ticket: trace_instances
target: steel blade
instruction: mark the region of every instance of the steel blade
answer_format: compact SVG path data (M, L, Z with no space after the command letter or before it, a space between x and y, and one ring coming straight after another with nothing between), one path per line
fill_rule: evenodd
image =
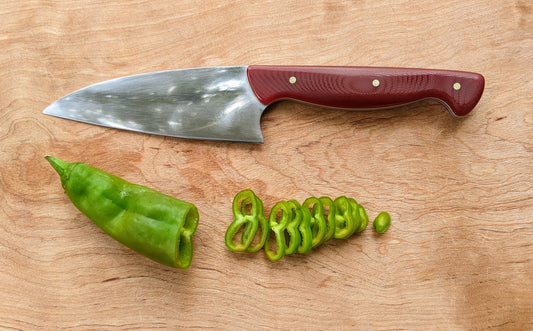
M248 82L246 65L234 67L215 67L162 71L123 77L88 86L59 99L46 108L42 113L64 118L109 127L159 135L196 139L262 143L263 139L260 127L260 118L266 106L257 99Z

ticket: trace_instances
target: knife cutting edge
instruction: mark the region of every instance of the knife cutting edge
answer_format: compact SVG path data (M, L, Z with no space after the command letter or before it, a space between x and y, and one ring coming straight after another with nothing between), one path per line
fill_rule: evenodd
M480 74L461 71L401 68L325 66L274 66L252 65L251 66L211 67L161 71L122 77L91 85L67 95L48 106L42 113L59 117L103 126L152 134L184 138L241 142L262 143L263 139L260 126L261 115L267 106L277 101L287 99L325 107L352 110L364 110L394 107L426 99L434 99L440 102L456 117L462 117L471 112L481 97L484 87L484 78Z

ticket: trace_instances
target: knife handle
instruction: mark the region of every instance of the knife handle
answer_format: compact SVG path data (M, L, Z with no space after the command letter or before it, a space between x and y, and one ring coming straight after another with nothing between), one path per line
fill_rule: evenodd
M247 72L248 78L253 91L261 102L266 105L282 99L290 99L326 107L349 109L369 109L384 108L402 105L425 99L435 99L442 103L452 114L458 117L467 115L476 105L481 97L484 87L484 78L481 74L459 71L424 69L369 67L313 66L271 66L255 65L248 67Z

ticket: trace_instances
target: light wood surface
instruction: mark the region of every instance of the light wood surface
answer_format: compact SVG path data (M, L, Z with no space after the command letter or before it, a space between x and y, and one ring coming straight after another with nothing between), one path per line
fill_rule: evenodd
M398 1L27 1L3 0L0 7L0 326L5 329L246 329L354 329L533 330L533 107L531 69L533 54L533 7L529 1ZM419 67L473 71L485 75L487 89L470 117L458 121L437 103L424 102L389 110L368 112L326 110L285 101L269 107L261 122L266 144L259 145L183 140L109 129L42 115L44 107L66 94L93 83L125 75L169 69L245 64L353 65ZM140 184L197 204L201 219L194 240L194 260L188 271L167 268L134 253L104 234L75 208L64 194L57 175L42 157L48 153L69 161L81 161ZM309 196L350 196L366 207L371 219L384 209L392 214L392 226L385 235L377 235L371 228L345 241L334 240L305 256L291 256L273 264L262 254L237 254L227 251L223 241L225 230L232 220L231 200L238 191L251 187L263 200L268 211L278 200L295 199L302 201Z

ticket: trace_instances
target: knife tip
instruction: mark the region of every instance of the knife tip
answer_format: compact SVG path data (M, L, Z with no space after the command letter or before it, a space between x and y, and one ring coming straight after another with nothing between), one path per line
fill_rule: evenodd
M43 114L48 115L54 116L58 116L60 108L57 102L53 102L53 103L47 106L42 112Z
M52 104L48 105L42 112L42 113L47 115L51 115L51 109L54 104L53 102Z

